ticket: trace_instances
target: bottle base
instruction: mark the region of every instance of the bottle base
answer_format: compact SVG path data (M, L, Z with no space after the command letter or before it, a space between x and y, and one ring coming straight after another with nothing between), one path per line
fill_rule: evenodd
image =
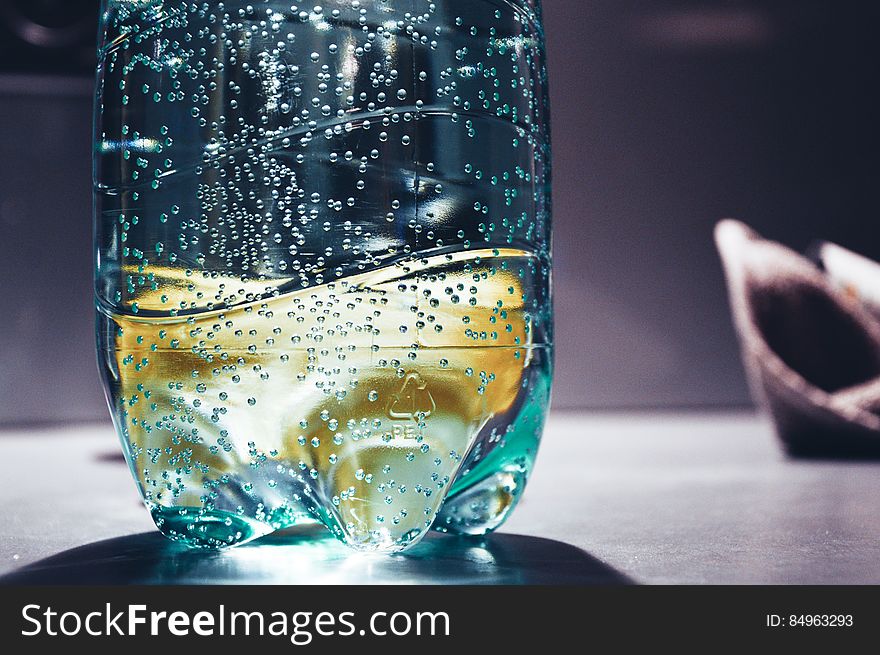
M525 475L518 471L503 471L491 475L448 500L442 509L433 527L437 531L455 534L477 536L488 534L498 528L506 519L517 503L522 489L525 484Z
M274 531L272 527L262 522L245 518L226 511L181 507L157 507L150 508L151 516L158 529L165 537L194 549L217 550L238 546L263 536Z
M273 525L225 511L181 506L152 506L149 511L157 528L166 538L196 550L221 550L240 546L290 525ZM503 523L516 504L525 482L525 476L517 471L496 473L479 482L447 501L431 529L435 531L466 536L482 536L494 531ZM343 531L326 528L338 539L356 551L383 554L401 553L416 545L426 534L427 530L413 530L401 536L373 535L372 539L353 539Z

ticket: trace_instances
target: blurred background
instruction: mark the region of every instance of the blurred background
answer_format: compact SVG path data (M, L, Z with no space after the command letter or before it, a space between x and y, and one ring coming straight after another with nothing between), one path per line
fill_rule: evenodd
M730 407L748 405L749 399L727 306L722 273L712 242L712 227L721 217L738 216L765 234L803 250L813 239L827 239L880 259L880 223L877 219L880 166L875 88L880 42L875 35L880 4L860 1L794 0L730 1L544 0L553 114L555 270L557 363L554 408ZM91 229L91 117L97 2L88 0L0 0L0 417L0 425L108 419L95 363L93 329Z

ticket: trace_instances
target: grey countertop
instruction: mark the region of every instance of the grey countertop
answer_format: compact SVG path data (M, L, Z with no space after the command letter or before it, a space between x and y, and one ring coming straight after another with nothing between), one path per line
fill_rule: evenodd
M766 420L748 412L631 414L556 413L551 416L534 475L519 507L499 533L480 540L433 535L406 555L386 556L351 553L314 526L296 530L222 553L189 552L159 536L138 499L111 428L106 425L0 432L0 583L376 583L783 583L880 583L880 462L790 460L782 453Z

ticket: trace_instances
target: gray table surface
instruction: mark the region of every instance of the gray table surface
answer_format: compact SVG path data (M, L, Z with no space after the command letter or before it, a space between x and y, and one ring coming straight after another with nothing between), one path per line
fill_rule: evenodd
M353 553L312 526L221 553L189 552L159 536L139 501L111 428L105 425L0 432L0 583L388 583L782 583L880 583L880 462L790 460L781 452L766 420L749 412L612 414L555 413L551 416L534 475L519 507L500 532L482 540L432 536L407 555L387 556Z

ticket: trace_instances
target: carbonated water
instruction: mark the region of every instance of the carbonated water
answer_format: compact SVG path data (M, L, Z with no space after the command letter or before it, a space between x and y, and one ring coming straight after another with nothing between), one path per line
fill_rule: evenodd
M549 228L549 145L540 9L527 0L333 0L324 2L108 0L103 5L95 152L98 340L108 399L132 474L157 526L165 535L196 547L231 546L301 522L320 521L352 547L394 551L415 543L430 528L480 535L498 526L517 502L533 465L549 400L552 357Z

